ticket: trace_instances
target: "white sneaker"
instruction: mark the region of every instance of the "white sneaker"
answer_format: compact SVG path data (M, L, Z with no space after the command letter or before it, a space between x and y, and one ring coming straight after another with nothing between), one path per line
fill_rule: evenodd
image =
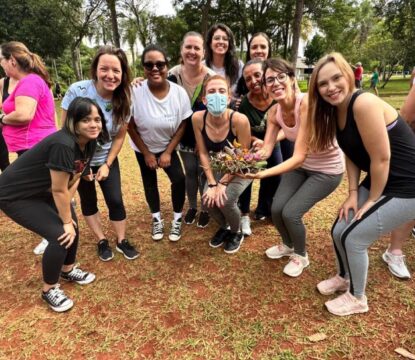
M48 245L48 241L46 239L42 238L41 242L35 247L33 251L35 255L41 255L43 254L45 250Z
M284 244L279 244L268 248L265 252L266 256L271 259L278 259L285 256L290 256L294 254L294 249L289 247Z
M182 220L181 218L176 221L174 219L171 224L171 227L169 235L169 240L174 242L179 240L181 237L181 232Z
M406 265L405 260L405 255L395 255L389 252L389 247L382 256L382 258L387 264L390 271L393 275L401 279L407 279L411 278L411 275Z
M252 232L250 224L250 219L248 215L241 217L241 231L244 235L249 236L253 233Z
M296 254L294 254L290 256L290 260L288 264L284 267L283 273L284 273L289 276L294 277L298 277L309 264L308 255L304 257L300 255Z

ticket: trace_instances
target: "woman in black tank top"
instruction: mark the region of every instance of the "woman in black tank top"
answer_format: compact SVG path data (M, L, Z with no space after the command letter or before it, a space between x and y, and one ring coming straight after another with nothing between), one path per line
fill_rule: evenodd
M415 137L411 129L400 117L394 108L373 94L356 91L352 69L340 53L333 53L324 57L317 63L310 81L308 121L311 139L309 146L313 151L327 149L335 135L346 156L346 162L349 184L349 196L341 206L338 217L332 229L332 235L338 263L338 274L334 277L319 283L317 287L322 294L329 295L339 291L347 291L343 295L326 303L327 310L336 315L349 315L368 311L367 300L365 293L368 265L367 249L380 235L392 232L391 245L382 256L393 274L402 278L409 278L410 274L406 268L401 250L401 246L409 234L414 222L415 210ZM366 178L359 184L360 175L362 171L367 173Z
M194 113L192 119L200 162L207 180L204 191L203 200L209 208L209 213L218 223L220 227L210 242L210 246L219 248L224 242L225 252L233 253L238 251L243 240L243 236L240 230L241 215L237 203L239 196L252 180L236 178L232 175L214 172L210 166L209 152L217 152L222 150L229 142L236 140L245 148L249 148L251 138L249 121L245 115L233 111L227 108L230 101L230 93L227 81L219 75L215 75L206 80L203 91L203 100L208 110ZM226 230L229 224L231 230Z

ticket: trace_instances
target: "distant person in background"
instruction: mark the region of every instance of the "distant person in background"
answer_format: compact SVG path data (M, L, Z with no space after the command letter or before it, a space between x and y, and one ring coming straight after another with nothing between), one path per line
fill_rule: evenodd
M60 82L56 82L55 85L55 94L57 99L60 100L62 99L62 96L61 87L59 83Z
M376 95L379 96L379 95L378 91L377 86L379 82L379 76L378 69L379 68L375 67L372 74L371 79L370 89L373 89Z
M229 27L223 24L215 24L210 27L206 35L205 48L205 60L206 66L213 70L215 73L220 75L227 79L230 85L233 99L233 102L237 101L236 89L238 80L242 76L243 62L237 58L234 34Z
M216 73L204 65L202 61L204 57L204 41L202 35L196 32L189 32L184 35L181 46L181 63L169 70L168 76L168 80L178 84L184 88L191 102L193 112L206 109L202 101L202 97L203 81ZM200 165L197 153L195 138L190 117L186 122L186 126L184 134L179 143L179 153L185 169L186 183L186 191L189 204L189 208L184 218L185 224L191 224L195 222L197 215L197 199L198 191L202 197L203 189L203 185L200 178L203 171ZM207 226L209 222L209 215L206 207L201 200L201 210L198 217L197 226L203 228Z
M361 89L363 84L362 85L363 76L363 72L364 70L361 62L357 62L355 66L353 66L354 70L355 86L357 89Z
M129 260L137 259L139 253L126 237L126 213L121 190L121 177L118 156L124 142L131 113L131 77L127 59L124 51L113 46L102 46L95 55L91 64L91 80L78 81L70 86L62 101L62 121L66 120L66 112L74 98L79 96L91 99L97 102L104 115L106 126L110 135L109 141L99 144L91 161L91 169L95 176L93 180L81 179L78 189L81 201L81 209L87 223L98 241L97 246L98 257L102 261L110 261L114 256L113 252L105 235L98 206L96 185L99 184L109 211L109 218L116 234L116 250Z
M54 99L50 88L51 84L48 72L41 58L37 55L31 52L23 43L12 41L1 45L0 63L7 76L15 82L15 86L13 91L9 92L9 96L3 101L2 108L5 114L2 120L3 128L3 136L9 152L15 152L20 156L47 136L56 131ZM34 249L34 253L38 255L43 253L47 245L47 240L43 239Z

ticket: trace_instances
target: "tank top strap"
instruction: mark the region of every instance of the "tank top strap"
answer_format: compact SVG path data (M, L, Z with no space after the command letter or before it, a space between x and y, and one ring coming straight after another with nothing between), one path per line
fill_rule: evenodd
M206 109L203 116L203 123L202 132L205 132L206 130L206 120L208 111Z
M347 114L347 121L349 121L349 119L353 119L354 118L353 111L353 107L354 103L359 95L360 95L364 92L362 90L358 90L352 94L352 96L348 105Z
M296 120L296 124L297 123L299 118L300 118L300 111L301 103L305 95L304 93L299 93L295 95L296 99L294 111L295 116Z

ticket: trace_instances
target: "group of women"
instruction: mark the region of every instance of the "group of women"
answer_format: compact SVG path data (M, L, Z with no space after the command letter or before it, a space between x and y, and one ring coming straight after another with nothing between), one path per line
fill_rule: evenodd
M411 130L394 109L376 96L355 90L353 70L339 53L328 54L318 62L312 75L308 94L299 93L293 66L282 59L272 59L269 38L263 33L256 34L250 39L246 65L236 58L232 31L225 25L216 23L207 33L206 45L200 33L190 32L185 35L181 47L181 63L170 70L166 52L155 44L144 48L141 60L146 78L133 87L126 57L123 51L110 46L101 47L91 63L91 79L71 84L62 102L62 130L56 131L48 79L42 62L21 43L14 42L1 45L0 62L7 75L19 82L3 107L4 113L0 118L9 151L16 151L20 156L0 175L0 209L16 222L44 237L48 242L43 258L43 298L54 311L66 311L74 304L59 286L59 278L83 284L93 282L95 275L74 266L79 236L76 217L71 201L77 189L80 196L82 214L96 238L99 258L107 262L115 256L104 232L98 208L95 181L100 185L117 238L115 249L131 260L138 257L138 251L126 238L126 213L122 198L120 169L118 157L127 132L139 166L146 198L151 214L151 236L156 242L164 238L164 221L161 212L157 170L161 167L170 180L173 214L168 236L171 242L181 239L183 222L205 228L211 216L219 226L208 244L214 248L223 247L225 252L231 254L238 251L246 236L250 235L249 208L253 179L261 179L256 219L270 216L283 241L265 251L270 259L290 257L282 272L291 277L298 277L310 263L306 248L306 231L302 219L306 212L336 189L347 167L349 196L340 208L332 233L338 268L335 276L318 284L317 289L324 295L345 292L325 305L331 313L342 316L368 311L365 289L368 266L367 248L382 234L392 232L391 245L383 256L390 268L405 267L400 247L412 228L415 208L415 137ZM244 148L254 148L267 162L267 169L255 174L231 174L212 169L209 153L219 152L235 140ZM182 216L186 194L190 203L186 215ZM361 170L368 174L359 185ZM35 115L43 109L49 117ZM198 211L198 192L202 198ZM32 86L23 86L29 79Z

